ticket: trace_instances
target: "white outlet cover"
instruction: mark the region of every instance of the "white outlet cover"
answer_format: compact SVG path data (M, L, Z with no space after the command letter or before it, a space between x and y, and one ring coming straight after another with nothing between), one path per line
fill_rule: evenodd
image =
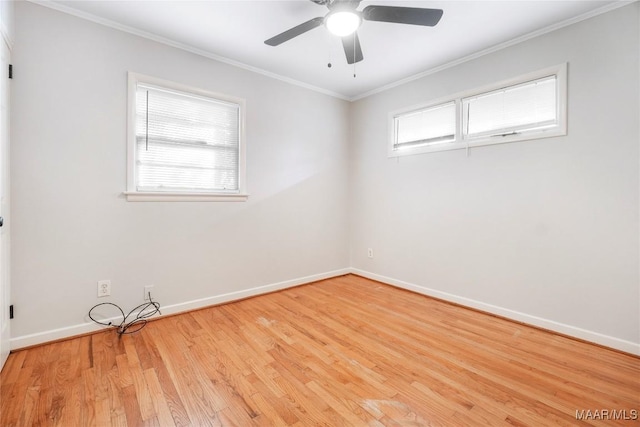
M111 288L111 284L110 280L102 280L97 282L97 289L98 297L105 297L110 295Z

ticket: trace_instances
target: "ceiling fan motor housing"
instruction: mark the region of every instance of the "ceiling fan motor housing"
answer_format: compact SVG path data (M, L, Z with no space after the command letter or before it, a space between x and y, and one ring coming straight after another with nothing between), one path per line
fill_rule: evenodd
M338 6L343 5L347 8L356 9L359 5L361 0L310 0L313 2L320 5L326 5L330 10Z

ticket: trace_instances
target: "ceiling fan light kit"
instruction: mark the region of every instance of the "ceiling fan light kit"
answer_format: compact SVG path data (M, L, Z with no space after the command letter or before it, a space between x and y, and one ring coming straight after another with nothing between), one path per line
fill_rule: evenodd
M340 37L345 37L355 32L361 24L362 20L359 14L354 11L340 11L329 13L325 19L325 27L333 34Z
M443 11L439 9L431 9L393 6L371 5L364 8L361 12L356 10L361 0L310 0L317 4L327 6L330 12L323 17L314 18L275 36L263 42L271 46L277 46L324 24L327 29L334 35L341 37L348 65L364 60L358 36L356 31L364 21L371 21L428 26L435 26L441 19Z

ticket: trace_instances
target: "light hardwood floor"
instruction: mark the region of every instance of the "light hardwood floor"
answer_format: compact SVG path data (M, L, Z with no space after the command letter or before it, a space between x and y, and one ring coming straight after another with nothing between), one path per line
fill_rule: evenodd
M114 330L12 353L1 375L0 425L117 426L210 426L400 426L527 425L532 426L607 425L638 425L638 421L612 418L632 418L640 409L640 358L556 335L350 275L237 302L152 321L139 333L119 338ZM576 420L576 412L589 420Z

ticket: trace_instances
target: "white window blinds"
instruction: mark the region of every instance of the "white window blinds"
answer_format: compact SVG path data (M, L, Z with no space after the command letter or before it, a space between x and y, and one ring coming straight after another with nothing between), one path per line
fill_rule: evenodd
M437 144L449 142L455 140L456 112L455 101L444 104L399 115L394 118L394 128L395 132L393 150L399 150L426 145Z
M464 132L465 137L473 138L487 136L500 136L519 133L558 125L556 75L536 80L469 97L462 99L463 106Z
M158 192L188 192L237 193L239 189L240 106L233 103L144 84L138 83L136 89L136 110L135 121L136 161L135 170L137 191Z

